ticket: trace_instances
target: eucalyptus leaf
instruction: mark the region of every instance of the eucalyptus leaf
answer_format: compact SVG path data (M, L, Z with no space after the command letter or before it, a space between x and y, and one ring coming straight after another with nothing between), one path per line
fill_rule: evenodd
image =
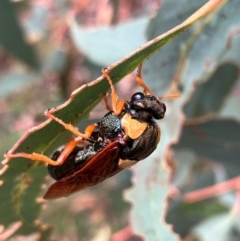
M148 16L134 19L125 23L120 24L116 26L112 26L96 28L85 28L79 25L74 21L70 26L71 34L74 41L79 50L80 51L85 54L86 57L93 62L101 66L107 66L117 61L133 51L142 45L146 42L146 38L144 32L149 21Z
M231 63L226 63L219 66L214 72L205 82L195 85L196 90L193 95L191 99L184 108L185 115L189 118L203 117L204 115L216 113L220 110L224 103L226 98L229 94L238 79L238 71L239 73L238 66Z

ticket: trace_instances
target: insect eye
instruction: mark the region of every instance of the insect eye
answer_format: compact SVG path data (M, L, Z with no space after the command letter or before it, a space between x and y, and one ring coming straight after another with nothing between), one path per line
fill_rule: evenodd
M132 101L140 100L144 98L144 94L140 92L135 93L132 97L131 100Z

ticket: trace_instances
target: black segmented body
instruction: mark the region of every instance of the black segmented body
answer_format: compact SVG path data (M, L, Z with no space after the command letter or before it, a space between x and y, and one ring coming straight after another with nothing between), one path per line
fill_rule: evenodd
M123 130L121 126L121 121L122 113L120 116L116 116L113 112L108 112L98 123L99 132L101 133L101 136L107 139L113 140L124 135Z
M107 145L104 142L100 141L95 141L95 142L86 146L76 146L69 156L68 155L67 161L63 163L64 164L58 166L54 166L48 165L48 170L50 175L56 180L58 180L67 175L73 170L74 170L84 164L85 161L95 155ZM64 146L63 146L53 153L52 157L50 158L53 160L57 160L64 148Z
M120 157L123 160L130 160L139 161L149 156L156 148L160 140L160 129L154 120L155 119L163 119L166 109L165 105L154 96L150 95L145 95L142 93L136 93L132 96L131 101L127 101L120 115L116 116L113 112L108 112L98 123L98 130L94 132L88 141L91 143L84 147L76 147L62 166L50 166L48 167L50 175L55 179L58 180L67 175L78 166L84 165L85 161L88 160L105 148L108 144L114 141L119 141ZM125 132L122 126L121 120L126 114L130 115L132 119L134 119L141 123L146 123L147 127L143 133L135 139L130 138ZM55 161L62 151L58 150L53 154L52 159Z
M120 158L124 160L126 159L139 161L144 159L150 155L156 148L160 140L160 130L158 126L155 121L151 121L148 126L143 135L139 136L138 138L133 140L129 137L126 141L127 145L124 146L122 152L120 156Z

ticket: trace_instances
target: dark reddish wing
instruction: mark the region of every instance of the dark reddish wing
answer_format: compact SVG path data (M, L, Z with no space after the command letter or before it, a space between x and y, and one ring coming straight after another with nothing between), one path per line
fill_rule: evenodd
M123 169L118 166L118 163L121 149L118 142L112 142L92 158L88 160L86 164L82 168L59 180L52 184L45 195L43 199L53 199L62 197L66 197L78 191L87 187L95 185L102 182L107 178L114 175Z

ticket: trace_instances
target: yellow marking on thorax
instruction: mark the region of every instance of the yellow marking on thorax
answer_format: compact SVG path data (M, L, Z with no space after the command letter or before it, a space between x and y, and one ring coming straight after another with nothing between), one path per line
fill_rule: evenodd
M144 122L143 123L137 120L132 118L129 114L126 113L123 117L122 116L121 123L122 127L127 135L132 139L136 139L140 136L141 136L148 126L148 124Z
M128 168L136 164L138 162L134 160L127 160L129 159L125 160L119 159L118 165L120 166L118 167L124 168Z

